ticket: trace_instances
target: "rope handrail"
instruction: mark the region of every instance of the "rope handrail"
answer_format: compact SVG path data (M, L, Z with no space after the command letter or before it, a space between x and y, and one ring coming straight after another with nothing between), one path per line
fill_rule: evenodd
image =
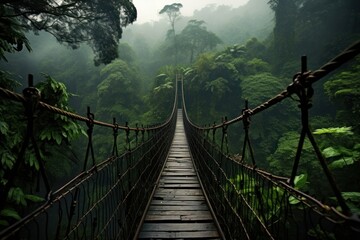
M167 124L171 119L173 112L171 114L166 121L161 124L151 127L134 127L124 126L116 124L113 124L97 120L91 120L87 117L82 116L78 114L64 110L46 103L41 101L38 103L41 108L51 112L54 113L58 114L80 121L87 123L91 123L95 125L111 128L116 128L116 129L133 131L135 132L140 130L149 131L157 130L157 129L161 128ZM26 100L25 100L24 96L18 93L13 92L7 89L3 88L0 87L0 95L14 101L25 103Z
M305 85L303 86L307 86L318 81L339 67L352 59L360 53L360 41L357 41L337 56L329 61L317 70L303 73L299 73L294 76L294 80L286 89L264 102L253 108L248 110L248 115L252 116L265 110L275 105L295 93L293 90L296 85L300 83ZM222 128L225 126L231 125L240 121L244 119L245 116L242 112L242 114L230 120L223 122L219 124L207 127L202 127L197 125L190 121L192 125L200 130L210 130Z

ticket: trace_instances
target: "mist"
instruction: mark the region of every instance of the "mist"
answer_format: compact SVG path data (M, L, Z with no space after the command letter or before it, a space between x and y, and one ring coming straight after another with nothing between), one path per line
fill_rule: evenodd
M2 53L0 83L5 86L10 82L20 83L11 90L19 92L27 86L27 74L34 74L37 85L49 76L65 85L70 109L85 116L88 105L98 121L112 122L114 117L120 125L143 126L165 122L171 111L176 77L180 75L184 81L185 95L189 115L192 121L200 126L209 126L240 116L247 102L251 109L286 89L301 70L301 56L308 55L307 70L317 70L360 37L360 0L294 0L280 1L270 0L218 1L183 1L176 2L143 0L138 10L138 22L134 21L134 14L128 18L111 18L126 25L115 29L105 29L109 25L107 20L87 31L79 27L70 28L70 37L59 43L50 31L39 31L23 30L24 37L16 35ZM317 132L316 139L343 192L360 194L360 176L358 172L360 165L360 110L359 85L360 57L356 58L312 86L315 93L309 104L312 131ZM298 95L292 97L265 112L251 119L251 141L257 160L257 167L281 176L289 176L299 140L301 124ZM323 170L314 159L310 143L305 141L302 162L298 173L306 175L307 182L301 190L336 208L331 190L325 183L326 179L317 175ZM244 136L243 125L229 127L229 156L240 156ZM96 154L103 160L108 156L109 133L97 128L94 133ZM0 122L5 122L6 113L11 112L11 106L2 100ZM354 197L354 211L360 213L360 200ZM32 49L29 53L22 45L27 38ZM77 38L76 34L84 32L92 34ZM219 143L222 138L218 135L213 139ZM64 167L69 172L72 164ZM133 4L137 5L142 0L136 0ZM145 10L156 14L147 15ZM70 39L77 43L69 44ZM23 119L15 120L23 123Z

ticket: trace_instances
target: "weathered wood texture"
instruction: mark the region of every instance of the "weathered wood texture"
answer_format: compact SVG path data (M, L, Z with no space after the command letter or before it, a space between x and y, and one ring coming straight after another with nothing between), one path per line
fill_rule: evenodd
M184 131L182 119L182 112L179 111L174 139L157 188L153 197L142 227L139 235L139 239L220 239L220 237L212 216L207 205L206 201L198 180L190 155L189 148Z

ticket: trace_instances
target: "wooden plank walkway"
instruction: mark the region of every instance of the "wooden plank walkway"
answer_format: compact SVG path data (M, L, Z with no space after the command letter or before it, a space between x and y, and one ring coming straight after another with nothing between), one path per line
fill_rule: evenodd
M139 235L139 239L221 239L201 188L190 154L188 144L185 136L181 110L179 109L175 134L165 166L161 175L159 184L152 199L142 227Z

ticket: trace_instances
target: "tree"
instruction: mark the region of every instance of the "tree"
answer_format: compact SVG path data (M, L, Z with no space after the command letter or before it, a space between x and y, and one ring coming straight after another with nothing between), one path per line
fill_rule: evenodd
M271 8L275 13L275 21L276 23L273 31L274 37L273 48L275 55L277 59L277 64L276 68L278 68L287 61L291 57L293 56L294 52L295 29L295 25L297 14L296 15L297 9L294 0L270 0L269 3Z
M163 14L166 13L168 17L171 27L171 29L169 30L167 35L169 39L172 36L174 40L175 52L175 64L177 64L177 52L178 54L177 45L175 28L175 24L176 20L181 16L180 9L184 6L180 3L174 3L170 5L165 5L161 11L160 10L159 14Z
M151 91L147 97L145 102L149 104L149 111L144 114L144 118L148 120L148 123L157 123L162 122L167 119L171 112L173 104L175 90L174 85L174 79L176 78L176 74L178 70L175 66L167 65L159 69L158 74L155 78L153 86Z
M141 94L140 88L141 82L136 68L122 60L117 59L103 68L100 73L101 82L97 85L98 107L97 115L106 121L115 117L119 117L122 122L128 121L135 115L137 109L141 104L140 94ZM131 106L131 109L130 109L126 106Z
M61 1L53 0L29 1L16 1L0 0L0 26L2 30L0 34L0 58L5 59L4 54L6 52L22 51L23 45L30 51L30 45L24 33L28 31L45 31L50 33L61 43L63 43L73 48L78 48L81 42L87 42L92 48L95 54L94 65L98 65L102 63L107 64L119 56L117 49L119 39L122 37L122 28L135 21L137 16L137 11L131 0L112 0L108 1L86 0L65 0Z
M194 20L190 20L187 25L182 31L178 37L180 44L180 48L185 52L189 52L190 56L190 63L192 63L194 58L201 53L207 50L211 50L216 47L216 45L222 43L221 39L211 32L208 32L204 25L203 27L204 21Z
M176 31L175 33L175 24L176 20L181 16L180 9L184 6L180 3L174 3L170 5L165 5L161 11L160 10L159 14L163 14L166 13L168 17L171 27L171 32L175 38Z

